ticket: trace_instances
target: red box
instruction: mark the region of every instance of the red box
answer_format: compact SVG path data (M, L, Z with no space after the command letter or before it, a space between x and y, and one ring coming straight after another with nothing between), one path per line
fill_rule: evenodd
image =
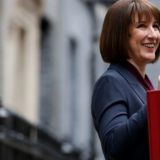
M149 140L150 159L151 160L160 160L160 90L150 90L152 91L147 91L147 108L148 122Z

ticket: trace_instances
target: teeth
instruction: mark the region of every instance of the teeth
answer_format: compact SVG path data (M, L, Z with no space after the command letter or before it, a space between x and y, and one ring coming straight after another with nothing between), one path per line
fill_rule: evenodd
M155 46L155 44L146 44L143 46L150 48L156 47Z

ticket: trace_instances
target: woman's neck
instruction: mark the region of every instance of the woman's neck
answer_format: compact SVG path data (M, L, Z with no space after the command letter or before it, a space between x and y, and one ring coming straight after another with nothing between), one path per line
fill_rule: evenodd
M144 79L145 77L145 70L146 66L144 65L140 65L131 59L128 59L130 60L126 60L133 65L139 72Z

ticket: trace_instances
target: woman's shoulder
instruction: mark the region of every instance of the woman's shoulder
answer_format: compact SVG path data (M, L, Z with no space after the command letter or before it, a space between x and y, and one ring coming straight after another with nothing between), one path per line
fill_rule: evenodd
M111 64L110 64L106 71L97 79L96 84L96 85L98 84L99 85L105 82L106 82L110 83L108 82L119 84L119 83L126 84L126 82L129 84L133 84L137 83L137 79L133 73L127 68L128 67L124 65L119 63L113 63Z
M121 73L124 71L120 69L120 67L114 64L111 64L104 72L97 80L95 84L96 85L100 85L104 83L113 83L111 84L116 83L116 84L119 83L117 84L124 82L122 81L126 81L125 80Z

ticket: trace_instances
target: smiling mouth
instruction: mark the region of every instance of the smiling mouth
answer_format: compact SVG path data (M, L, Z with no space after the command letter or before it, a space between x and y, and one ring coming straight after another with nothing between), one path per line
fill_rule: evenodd
M144 44L145 47L150 48L155 48L156 44L152 43L148 44Z

